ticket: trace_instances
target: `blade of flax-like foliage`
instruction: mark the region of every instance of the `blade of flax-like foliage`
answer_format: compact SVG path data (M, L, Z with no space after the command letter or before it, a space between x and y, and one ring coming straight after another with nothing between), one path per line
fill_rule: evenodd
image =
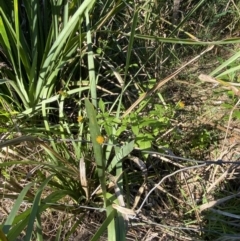
M20 31L19 20L19 11L18 13L19 8L18 4L18 0L14 0L14 19L16 35L16 39L17 53L17 60L19 68L19 80L22 81L22 74L21 69L20 65L21 67L20 51L20 33L19 29Z
M131 28L131 33L130 35L128 47L126 61L125 67L124 80L124 85L125 85L128 74L128 71L130 63L132 50L134 40L136 25L137 27L138 15L138 11L140 10L136 10L134 14L133 21ZM117 112L117 117L119 117L122 104L122 98L123 94L126 89L126 87L121 89L123 90L122 91L119 100ZM119 173L117 173L117 177L122 172L121 168L119 168Z
M37 241L43 241L43 235L41 222L41 218L39 213L37 213L36 216L36 227L37 237Z
M7 236L9 240L10 241L16 240L19 236L20 234L26 227L29 222L29 217L31 213L31 208L30 208L25 211L21 213L14 218L13 227L9 232ZM63 190L59 190L51 194L43 200L43 203L45 202L46 203L48 202L55 203L61 199L63 197L70 194L69 191ZM39 207L39 211L38 212L39 214L46 210L48 207L49 209L50 204L41 204ZM61 209L59 210L63 211L66 209L62 210Z
M10 230L7 236L8 240L11 241L15 241L26 227L28 223L28 219L31 212L31 210L30 208L28 209L16 217L13 224L14 224L13 228Z
M37 93L39 99L47 100L51 96L53 89L54 85L54 81L56 81L56 77L58 73L64 64L62 60L68 53L65 51L70 50L71 52L71 46L65 46L70 44L69 38L73 38L73 34L76 27L78 23L83 21L84 17L84 13L90 9L96 1L93 0L85 0L71 17L56 38L43 63L42 67L42 71L41 71L38 79L37 86L36 90L40 92ZM46 103L42 102L42 117L48 117L48 112L46 107ZM44 123L46 130L50 130L50 126L47 118L45 118ZM58 7L54 1L52 4L52 8L58 9ZM54 142L52 142L53 147L56 151L56 148ZM77 37L75 44L77 49Z
M89 126L91 138L93 146L95 160L96 162L98 175L102 190L103 197L104 201L104 206L106 209L107 217L108 219L111 214L113 210L113 209L110 202L107 197L106 183L105 166L106 166L105 162L105 158L103 154L103 150L101 145L103 142L103 137L101 136L100 129L98 125L96 117L96 113L94 107L86 97L85 101L85 105L87 113L87 116L89 120ZM113 241L117 239L115 227L115 223L113 217L112 217L108 226L108 236L109 240L113 240Z
M109 214L102 224L98 230L91 239L90 241L98 241L100 238L102 234L103 234L107 227L109 227L110 222L112 221L114 217L116 212L115 212L114 208ZM108 236L108 240L112 240L114 239L110 239Z
M96 93L97 85L95 75L95 71L93 54L92 45L91 34L89 17L89 13L87 10L85 14L86 20L87 36L88 54L88 66L89 74L90 88L92 101L93 105L97 108L97 91Z
M108 170L109 172L113 170L116 166L116 177L118 177L116 183L119 189L119 195L123 195L123 180L122 175L123 171L122 162L123 158L130 154L134 148L134 141L130 141L132 142L128 143L122 147L120 148L116 146L115 149L115 153L116 153L108 168ZM118 240L126 240L127 226L129 225L125 222L127 222L127 220L125 220L123 214L117 211L118 217L116 220L116 232L118 232ZM123 205L123 203L118 203L121 205Z
M62 51L65 46L67 38L72 34L72 32L79 21L83 18L83 14L84 14L86 10L91 8L95 1L93 0L85 0L74 14L69 20L68 22L56 39L49 52L48 55L45 60L42 67L42 71L39 76L37 86L37 90L39 90L42 88L41 92L38 94L44 99L48 98L49 91L49 86L52 86L52 79L54 78L48 78L48 75L53 71L59 68L61 66L57 66L53 64L54 62L59 63L59 59Z
M14 205L7 219L4 224L3 228L3 232L7 235L10 229L17 214L21 204L22 204L24 198L28 191L31 187L33 184L34 183L29 183L31 184L26 185L18 196L17 200L16 200Z
M34 226L34 224L36 217L39 213L39 204L44 187L48 184L48 182L52 179L53 175L52 175L47 178L46 179L39 188L34 199L31 212L29 219L28 225L25 238L24 237L24 241L30 241L31 239L32 234Z
M16 91L23 102L24 105L28 107L28 104L26 99L24 93L21 92L21 90L16 82L12 80L4 79L0 79L0 84L6 84L6 85L10 84L12 88Z
M10 80L9 84L14 83L13 87L17 93L21 93L21 98L24 106L28 106L29 102L28 95L26 92L23 79L22 80L21 64L19 67L19 63L22 63L26 70L26 73L29 73L30 65L29 66L28 51L23 40L22 42L22 37L19 32L18 10L16 10L16 3L14 2L15 10L14 15L16 19L15 28L18 28L17 34L11 25L11 23L6 14L4 13L2 8L0 8L0 32L1 36L0 41L0 45L2 46L4 54L6 55L9 61L12 65L14 71L14 75L10 75L15 79ZM9 77L11 76L6 76Z
M64 26L66 26L68 19L69 4L69 1L68 0L64 0L64 4L63 17L63 22Z
M29 97L26 91L24 84L23 75L21 65L21 53L20 51L22 42L20 30L19 17L19 4L18 0L14 0L14 21L15 25L16 41L17 53L17 57L18 67L19 75L17 78L19 87L21 92L24 93L25 98L28 103L29 101Z
M41 10L39 10L39 1L35 0L29 1L25 0L21 1L17 0L14 0L13 5L9 7L6 13L6 19L4 21L5 27L8 31L7 33L10 40L11 46L11 56L10 63L12 64L15 74L13 81L16 81L17 89L13 86L13 87L21 99L24 104L25 108L28 108L35 105L36 82L41 64L41 60L44 52L45 43L43 40L41 25ZM12 15L14 16L14 24L11 23L11 19L8 17ZM8 49L4 48L5 52L9 52ZM19 20L23 21L20 24ZM16 26L13 29L12 25Z
M38 104L38 105L33 108L31 108L27 109L18 115L19 118L21 118L27 115L33 114L34 111L40 110L42 106L46 107L46 104L53 102L59 99L59 94L57 95L55 95L45 100L44 100ZM77 88L72 90L66 91L66 94L69 95L69 96L82 91L87 90L90 88L88 87L79 87L81 88ZM46 116L45 114L44 116Z
M97 166L97 169L98 175L102 189L105 203L106 205L106 189L105 170L105 161L103 155L103 150L101 144L102 144L99 140L98 142L98 137L100 140L101 136L100 129L97 122L95 110L93 106L87 98L85 99L85 103L87 114L87 116L89 120L89 125L90 133L93 145L94 155Z
M107 169L108 173L110 173L116 170L116 176L111 178L115 179L115 183L118 188L117 192L115 189L115 191L117 194L118 205L125 206L120 197L123 197L123 184L122 175L123 171L122 164L122 160L133 150L134 146L134 141L132 141L120 147L114 144L116 144L116 132L119 128L117 122L112 122L110 126L108 121L107 121L103 123L104 129L106 132L108 137L108 144L111 144L106 146L105 152L106 154L106 158L110 163ZM115 218L115 228L117 235L117 240L125 240L127 231L128 221L125 216L121 213L117 211L117 218ZM100 108L103 113L105 112L104 104L100 99L99 104ZM114 145L114 149L115 155L113 159L110 155L111 152Z
M39 63L42 58L42 56L44 52L44 48L43 46L44 42L41 29L41 14L43 14L41 10L39 10L39 2L38 0L34 0L28 1L29 0L24 0L24 5L25 7L29 25L29 31L31 47L31 54L30 52L32 62L31 63L31 68L29 73L29 85L28 90L30 102L33 103L35 102L35 91L37 78L39 70L41 63Z
M130 35L128 47L126 61L125 67L124 80L124 85L125 85L128 74L128 71L130 63L132 50L134 40L136 25L137 27L138 15L138 11L140 10L136 10L134 14L133 21L131 28L131 33ZM121 91L120 99L118 105L117 116L118 118L120 114L120 110L122 105L122 96L126 88L122 88L122 93ZM117 176L122 172L120 169L120 172L116 174L118 175Z
M52 25L53 29L53 37L54 35L53 39L56 40L58 36L59 32L57 31L59 31L58 20L59 15L58 14L58 9L60 8L56 7L59 5L59 1L55 1L55 2L52 0L51 0L52 8L52 14L53 14L52 18L54 19L52 21L53 25L52 23L53 27Z
M8 20L2 8L0 8L0 14L1 12L0 19L0 32L2 39L0 38L2 48L6 47L5 48L6 50L4 54L5 54L12 63L12 67L13 67L15 72L16 72L17 66L16 66L14 61L13 60L13 53L12 53L10 41L8 36L7 31L11 33L14 37L14 32L12 28L11 29L11 25Z
M135 33L136 28L138 19L138 14L139 10L136 10L133 17L133 21L131 27L131 31L129 41L127 53L125 68L124 79L124 84L128 75L128 71L130 63L132 50L133 46L134 39Z

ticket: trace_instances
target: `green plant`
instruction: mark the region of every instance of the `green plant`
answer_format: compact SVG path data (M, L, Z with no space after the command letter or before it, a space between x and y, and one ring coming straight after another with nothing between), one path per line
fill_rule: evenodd
M150 171L149 178L126 168L130 166L128 157L136 147L142 150L150 149L152 145L170 148L170 141L181 140L182 136L176 132L175 139L164 139L166 133L174 127L173 122L179 109L184 108L180 101L177 105L168 104L160 93L152 91L150 96L145 97L129 112L124 111L139 97L143 96L170 73L169 81L184 69L186 60L204 46L238 44L240 39L230 39L208 42L197 40L199 31L194 32L192 26L202 29L195 19L194 14L203 15L205 4L215 5L203 0L196 3L183 3L187 8L184 17L177 27L170 22L171 6L168 1L144 2L120 1L63 0L51 1L22 0L0 1L0 23L1 65L0 74L1 112L2 118L0 122L3 131L9 130L9 125L13 128L5 141L0 143L3 154L8 156L0 164L6 185L0 185L2 194L16 200L8 219L2 223L4 234L0 233L2 239L14 240L25 230L25 240L44 240L44 229L41 218L45 211L66 212L55 232L56 240L67 240L85 220L89 208L94 208L102 217L99 228L89 240L98 240L108 228L108 240L126 240L129 213L135 213L131 209L140 199L134 186L143 180L145 185L153 185L167 171L171 172L175 167L164 165L158 160L159 169L148 154L138 154L144 158L140 161L145 167L152 166L155 172ZM209 131L203 130L192 143L197 148L206 149L210 136ZM172 209L180 207L174 201L181 199L167 194ZM23 200L27 203L25 213L21 210L20 205ZM63 232L69 219L72 229ZM237 70L237 63L229 67L230 71ZM175 235L163 229L170 239ZM178 62L182 67L174 71ZM186 205L182 204L181 208L186 212ZM19 194L19 198L15 195L11 196L13 192ZM223 16L219 15L215 17L220 20ZM160 212L153 210L157 217ZM192 237L190 232L183 235ZM132 205L132 195L136 199ZM16 132L23 133L19 138ZM26 178L30 184L25 186ZM186 199L189 193L184 192ZM189 224L196 221L188 220ZM125 112L125 118L120 117Z

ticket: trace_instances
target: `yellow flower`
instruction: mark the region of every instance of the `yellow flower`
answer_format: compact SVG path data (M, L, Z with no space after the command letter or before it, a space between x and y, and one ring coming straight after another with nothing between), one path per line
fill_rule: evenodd
M181 109L183 109L185 107L185 103L183 101L179 101L177 106Z
M97 136L96 140L99 144L103 144L104 142L104 137L100 136Z
M78 116L77 119L78 122L82 122L83 118L82 116Z

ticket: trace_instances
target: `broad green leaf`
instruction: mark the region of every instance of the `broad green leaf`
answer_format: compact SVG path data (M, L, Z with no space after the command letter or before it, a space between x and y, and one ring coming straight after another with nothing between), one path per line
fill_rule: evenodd
M152 142L154 138L151 134L146 133L142 134L144 133L140 133L137 137L136 139L136 143L139 147L139 148L144 150L145 149L149 149L151 147L152 143Z

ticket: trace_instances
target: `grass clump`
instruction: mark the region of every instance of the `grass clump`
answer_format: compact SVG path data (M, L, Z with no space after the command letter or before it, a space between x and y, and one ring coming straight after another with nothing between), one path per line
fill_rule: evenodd
M179 6L169 1L97 1L89 0L58 1L15 0L7 2L0 1L0 45L0 84L1 170L0 185L2 209L0 240L159 240L229 240L237 237L239 222L238 208L239 150L238 142L239 108L239 63L239 39L235 37L239 22L239 5L233 1L216 1L182 2ZM204 160L214 160L206 165Z

